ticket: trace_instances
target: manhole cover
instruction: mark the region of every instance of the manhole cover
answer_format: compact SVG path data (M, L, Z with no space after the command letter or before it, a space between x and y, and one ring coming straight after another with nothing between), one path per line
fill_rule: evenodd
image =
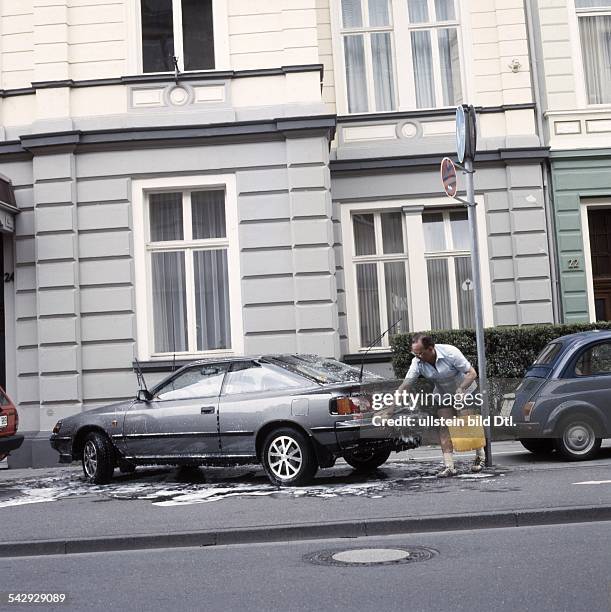
M436 550L423 547L403 547L401 548L369 548L324 550L304 555L303 559L308 562L319 565L348 566L391 565L429 560L438 554Z

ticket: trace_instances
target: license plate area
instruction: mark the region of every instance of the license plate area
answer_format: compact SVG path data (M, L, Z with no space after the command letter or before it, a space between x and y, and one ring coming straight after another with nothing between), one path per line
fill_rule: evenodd
M0 415L0 428L6 428L8 424L8 416L6 415Z
M501 410L501 416L505 417L509 417L511 413L513 406L515 402L515 394L508 394L503 397L503 400Z

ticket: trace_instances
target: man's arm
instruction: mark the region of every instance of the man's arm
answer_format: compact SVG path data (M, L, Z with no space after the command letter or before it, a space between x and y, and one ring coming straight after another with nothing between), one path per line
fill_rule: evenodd
M403 381L399 387L398 386L398 390L401 394L405 390L409 392L413 384L418 378L420 374L418 364L417 358L413 358L409 368Z
M465 390L469 388L469 387L477 377L477 373L473 367L471 366L469 370L465 375L463 380L457 389L457 393L464 393Z

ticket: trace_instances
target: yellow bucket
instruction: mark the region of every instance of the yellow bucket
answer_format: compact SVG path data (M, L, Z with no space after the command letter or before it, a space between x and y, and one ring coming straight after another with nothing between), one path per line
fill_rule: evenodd
M475 450L485 446L485 435L483 426L480 424L472 425L468 425L466 415L464 416L465 424L460 426L448 426L448 430L450 435L454 451L461 452Z

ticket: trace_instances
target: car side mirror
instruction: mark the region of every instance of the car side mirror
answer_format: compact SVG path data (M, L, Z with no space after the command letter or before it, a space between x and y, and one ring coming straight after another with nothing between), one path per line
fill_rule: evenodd
M153 398L152 394L146 389L140 389L138 392L137 396L137 400L143 402L150 402Z

